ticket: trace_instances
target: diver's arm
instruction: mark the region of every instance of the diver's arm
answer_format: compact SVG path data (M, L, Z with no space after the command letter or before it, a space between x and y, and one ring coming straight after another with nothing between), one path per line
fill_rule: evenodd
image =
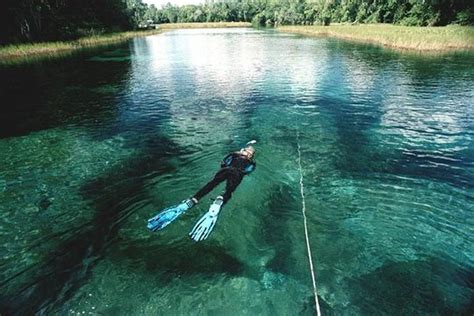
M230 166L232 162L234 157L234 153L230 153L225 157L224 157L221 163L221 167L223 168L224 167L228 167Z
M254 171L256 167L256 163L255 161L251 161L246 167L244 170L245 174L247 175Z

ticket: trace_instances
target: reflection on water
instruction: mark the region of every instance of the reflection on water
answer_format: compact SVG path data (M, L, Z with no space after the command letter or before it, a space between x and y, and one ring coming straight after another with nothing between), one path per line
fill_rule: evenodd
M126 46L52 63L0 69L0 76L6 84L0 91L4 103L0 108L0 211L1 271L0 312L7 314L165 314L315 314L302 225L296 133L300 134L310 236L315 256L319 294L324 314L472 314L473 235L473 103L474 55L464 55L426 58L400 55L369 46L245 29L181 30L133 40ZM257 171L245 180L225 208L209 241L196 245L186 235L211 202L206 200L163 231L152 235L145 228L146 219L164 207L188 197L212 176L226 152L236 149L250 139L258 139Z

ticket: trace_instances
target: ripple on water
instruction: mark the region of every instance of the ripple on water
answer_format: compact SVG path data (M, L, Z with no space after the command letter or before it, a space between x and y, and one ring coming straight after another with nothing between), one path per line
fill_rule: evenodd
M0 236L2 305L27 313L185 314L315 314L302 223L297 145L301 145L306 204L323 314L465 314L470 305L473 254L472 135L472 57L408 57L363 45L346 44L327 38L315 39L247 29L227 30L181 30L135 40L115 51L106 51L81 59L67 60L50 68L42 66L11 76L11 96L21 107L1 131L0 190ZM146 219L165 207L189 197L213 176L223 156L252 139L257 139L257 170L243 181L219 216L218 224L207 242L198 245L186 238L190 229L223 189L222 185L162 232L151 234L145 228ZM40 90L30 82L43 77ZM56 281L47 277L56 273Z

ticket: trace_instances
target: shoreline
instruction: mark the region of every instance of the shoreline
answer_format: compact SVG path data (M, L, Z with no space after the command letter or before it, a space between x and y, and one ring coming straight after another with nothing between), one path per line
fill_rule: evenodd
M413 27L385 24L371 24L349 25L340 24L342 25L318 26L280 26L276 28L277 31L314 37L331 37L358 43L366 43L401 52L415 52L423 54L462 52L474 52L474 27L457 26L435 27Z
M174 23L160 24L158 29L165 30L184 29L207 28L243 28L247 27L249 28L252 26L250 22L197 22L193 23Z
M462 52L474 52L474 27L458 26L436 27L411 27L386 24L363 24L357 25L341 24L326 26L280 26L275 28L278 32L297 34L305 36L320 37L325 36L358 43L366 43L401 52L413 52L424 54ZM0 65L20 63L31 60L39 60L43 58L51 58L64 56L85 49L118 44L136 37L143 37L162 33L169 30L182 29L213 28L233 28L252 27L249 22L217 22L215 23L185 23L161 24L158 29L143 31L133 31L86 37L71 41L55 42L29 43L0 47Z
M133 31L117 33L113 33L95 36L84 37L71 41L44 42L34 43L14 44L0 47L0 65L20 63L43 58L48 58L61 57L84 49L93 48L99 48L102 46L112 45L124 42L133 38L147 36L162 33L162 30L156 29L158 30L140 31Z
M61 57L84 49L95 48L122 43L127 41L135 37L141 37L159 34L169 30L180 29L205 28L225 28L250 27L251 23L241 22L219 22L217 23L187 23L165 24L160 25L158 29L139 31L131 31L118 33L114 33L85 37L70 41L62 41L48 42L13 44L0 47L0 65L16 64L33 60L39 60L45 58Z

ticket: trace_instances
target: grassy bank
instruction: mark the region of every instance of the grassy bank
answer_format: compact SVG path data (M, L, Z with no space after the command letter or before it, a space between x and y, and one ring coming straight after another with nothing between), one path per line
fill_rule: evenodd
M166 24L161 25L157 30L126 32L94 36L81 38L73 41L59 42L50 42L12 45L0 47L0 64L20 63L24 61L51 57L64 56L79 50L88 48L104 46L120 43L135 37L157 34L167 30L187 28L218 28L241 27L249 27L250 23L231 22L227 23L188 23Z
M284 26L278 27L278 30L283 32L294 33L311 36L329 36L359 42L371 43L395 49L425 52L463 51L467 50L474 51L474 27L451 26L443 27L411 27L386 24L363 24L359 25L342 25L320 26Z
M123 42L134 37L151 35L162 32L162 30L151 30L149 31L142 31L126 32L109 34L86 37L73 41L57 42L31 43L5 46L0 48L0 63L5 63L20 62L23 60L45 57L50 57L63 56L78 50L87 48L105 46Z

